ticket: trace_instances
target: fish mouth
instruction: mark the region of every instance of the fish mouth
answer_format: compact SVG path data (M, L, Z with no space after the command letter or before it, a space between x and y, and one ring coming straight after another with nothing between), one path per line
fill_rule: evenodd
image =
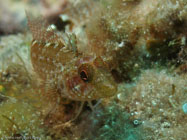
M97 83L97 88L99 93L96 94L101 98L105 98L110 97L116 94L118 89L117 84L111 79L107 80L109 79L106 79L101 81L103 83Z
M108 84L103 86L105 87L102 89L105 89L104 93L103 91L103 96L106 97L110 97L114 95L115 95L115 94L117 91L117 86L114 84Z

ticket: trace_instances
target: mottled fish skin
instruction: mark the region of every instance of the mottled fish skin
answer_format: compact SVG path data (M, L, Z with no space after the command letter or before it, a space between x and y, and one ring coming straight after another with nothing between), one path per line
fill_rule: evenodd
M81 54L77 55L65 42L62 36L57 35L53 30L49 28L47 24L43 18L33 19L27 15L28 19L28 25L32 33L33 39L31 46L31 59L33 67L35 71L43 81L51 87L56 92L60 93L62 97L74 100L81 101L88 101L112 96L116 93L117 87L115 82L111 74L106 65L100 57L96 57L93 53L92 55L86 54Z

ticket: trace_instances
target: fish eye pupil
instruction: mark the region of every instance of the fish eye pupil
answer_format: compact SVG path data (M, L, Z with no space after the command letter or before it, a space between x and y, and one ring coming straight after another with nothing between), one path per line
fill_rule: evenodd
M83 70L83 71L80 72L80 76L81 78L84 82L88 82L88 77L87 72Z

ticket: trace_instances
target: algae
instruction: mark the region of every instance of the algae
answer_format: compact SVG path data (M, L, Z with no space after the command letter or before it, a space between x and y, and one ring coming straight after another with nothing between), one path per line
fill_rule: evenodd
M186 107L187 97L187 43L186 39L187 25L187 12L186 0L170 0L166 1L158 0L114 0L110 1L104 0L91 1L81 0L65 0L61 2L57 2L53 0L44 0L40 1L30 0L23 1L8 0L6 1L0 1L1 8L0 13L0 139L30 139L53 140L160 140L158 139L166 140L170 139L175 140L186 139L187 125ZM25 9L38 17L42 15L49 23L57 27L56 31L65 39L66 34L73 35L69 43L73 46L73 51L84 56L89 55L94 55L101 58L96 61L98 69L102 69L104 64L108 72L110 72L117 86L118 90L113 97L91 101L94 106L93 111L85 104L79 117L75 121L70 121L76 114L81 102L67 99L52 90L48 82L42 81L33 67L30 56L30 48L32 40L31 34L26 25ZM59 17L68 17L67 20Z

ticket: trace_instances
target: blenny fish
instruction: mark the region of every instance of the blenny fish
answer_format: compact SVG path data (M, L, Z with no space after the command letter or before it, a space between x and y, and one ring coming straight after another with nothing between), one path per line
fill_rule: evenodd
M113 96L117 91L117 87L115 82L107 65L100 56L95 56L94 52L90 54L86 53L80 53L76 45L76 37L74 34L69 38L68 42L64 40L64 36L59 34L51 28L43 18L34 18L27 14L28 21L28 25L32 34L33 39L31 45L31 60L34 70L45 83L46 83L53 89L57 92L64 98L65 98L77 101L88 101L89 103L93 100L109 97Z

